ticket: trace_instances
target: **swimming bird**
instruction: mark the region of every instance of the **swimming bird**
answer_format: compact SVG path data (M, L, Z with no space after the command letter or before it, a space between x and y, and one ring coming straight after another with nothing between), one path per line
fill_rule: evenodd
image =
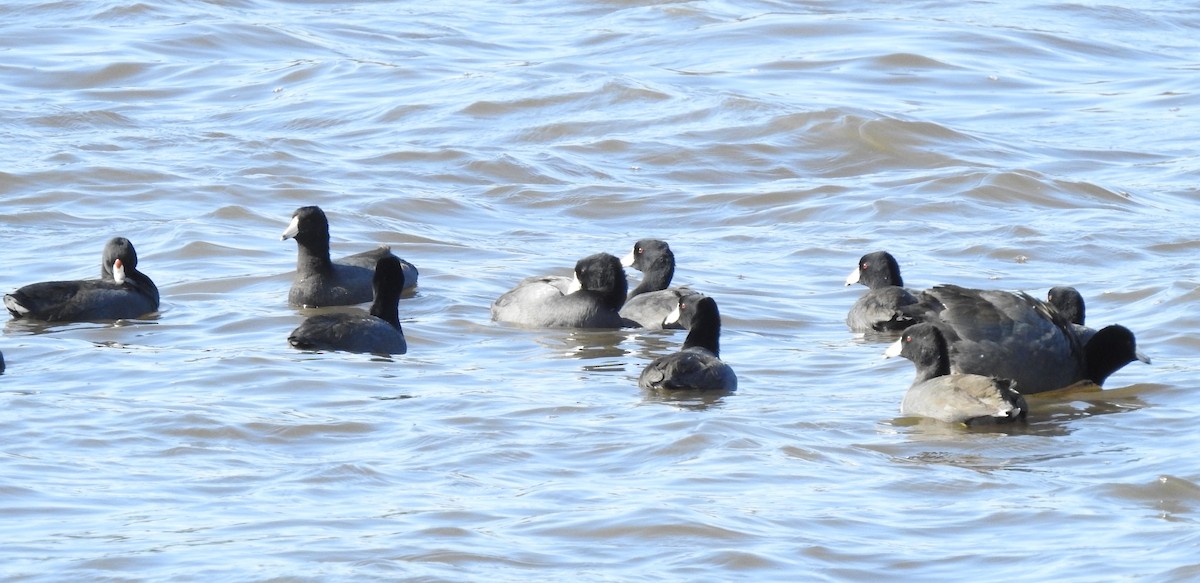
M25 318L56 322L134 319L158 311L160 298L158 289L150 278L138 270L138 258L133 244L125 237L115 237L106 243L102 256L101 279L45 282L29 284L3 297L5 306L13 318Z
M1086 379L1100 386L1113 373L1134 360L1149 361L1138 353L1133 333L1123 326L1113 325L1100 330L1085 343L1079 332L1052 306L1022 292L971 289L953 285L940 285L918 293L918 303L902 308L919 321L931 322L941 329L949 346L952 371L1014 380L1022 393L1027 395L1065 387Z
M1085 302L1081 293L1073 287L1067 286L1059 286L1049 289L1046 302L1055 307L1064 318L1070 323L1077 336L1086 347L1098 331L1085 325L1085 319L1086 313ZM1135 359L1147 363L1151 362L1150 358L1135 348Z
M357 304L372 301L373 272L378 260L386 256L394 256L388 246L381 246L376 249L344 257L334 262L330 255L330 238L328 218L318 206L307 206L295 209L290 223L281 236L281 240L295 238L297 245L297 268L288 298L289 304L306 307L319 307ZM411 288L417 285L418 272L415 266L401 259L401 263L404 273L404 288Z
M492 320L533 327L620 328L624 322L619 313L625 299L627 284L625 273L618 258L606 253L598 253L581 259L576 263L573 280L559 276L534 276L523 279L517 286L500 296L491 306Z
M1026 419L1028 406L1012 380L973 374L951 374L949 348L941 331L934 324L920 323L906 329L898 340L887 349L885 357L903 356L913 362L916 367L916 374L902 401L900 414L931 418L950 423L963 423L969 425L984 423L1002 423Z
M650 390L715 390L733 392L737 387L737 378L731 367L719 358L719 342L721 321L716 301L712 298L703 296L692 304L681 302L666 320L679 321L689 330L681 351L653 359L639 376L639 388Z
M1076 288L1068 286L1057 286L1050 289L1047 294L1047 302L1056 308L1065 319L1073 324L1084 325L1086 312L1084 299Z
M901 330L916 323L915 319L901 310L902 307L917 303L914 293L904 287L898 263L892 255L885 251L878 251L861 256L857 267L850 274L844 283L848 286L858 283L866 286L870 289L858 299L847 314L846 323L852 332L859 333L874 331L892 331Z
M665 324L665 319L677 306L682 297L699 293L687 288L670 288L676 265L674 255L668 244L664 241L653 239L644 239L636 242L631 252L622 259L622 266L631 267L643 273L643 279L630 293L620 311L621 316L640 327L650 329L683 328L677 323Z
M309 317L288 336L290 346L305 350L331 350L362 353L385 354L405 354L408 349L398 315L398 304L405 280L401 260L391 255L378 259L373 276L373 290L374 298L369 312L365 313L360 310L322 314Z

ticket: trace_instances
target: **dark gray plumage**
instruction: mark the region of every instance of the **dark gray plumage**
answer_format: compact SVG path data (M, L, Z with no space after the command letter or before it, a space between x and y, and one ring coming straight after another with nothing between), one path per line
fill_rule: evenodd
M323 314L309 317L288 336L288 343L296 348L307 350L332 350L361 353L386 354L405 354L408 348L398 317L398 305L405 278L400 260L393 256L386 256L378 260L374 270L373 281L374 299L369 313L360 311Z
M717 303L711 298L702 296L692 304L680 303L668 321L679 320L689 331L681 351L654 359L639 375L639 387L649 390L690 390L735 391L737 387L737 378L731 367L719 359L719 342L721 323Z
M935 325L922 323L906 329L901 336L884 354L889 357L902 356L913 362L916 367L916 374L901 403L901 414L926 417L952 423L964 423L970 425L982 423L1001 423L1025 419L1029 408L1011 380L972 374L951 374L949 349L942 333Z
M606 253L599 253L580 259L576 264L574 281L558 276L538 276L525 278L516 287L500 296L491 306L492 320L532 327L620 328L623 324L619 311L624 302L627 289L626 277L619 258Z
M642 281L631 291L620 311L621 316L629 321L628 325L650 329L679 329L683 327L677 322L668 324L664 321L678 305L681 299L686 296L699 293L686 288L670 288L676 264L674 254L666 242L654 239L644 239L636 242L630 253L623 258L622 263L623 267L632 267L643 273Z
M57 322L133 319L158 311L160 299L158 289L150 278L138 270L138 258L132 243L124 237L115 237L106 243L102 256L101 278L93 280L59 281L44 282L27 285L4 297L5 307L14 318L26 318Z
M1072 328L1086 349L1090 344L1093 337L1097 335L1098 331L1085 325L1086 309L1082 294L1072 287L1066 286L1060 286L1049 289L1046 302L1055 307L1065 320L1072 324ZM1150 359L1135 348L1134 359L1150 364ZM1112 351L1120 350L1116 345L1096 348ZM1124 335L1119 332L1109 332L1106 336Z
M359 304L372 301L373 271L377 262L383 257L394 256L388 246L344 257L335 262L331 259L329 224L325 213L317 206L300 207L293 213L291 222L281 236L282 241L293 237L297 243L297 268L288 298L289 304L297 306L318 307ZM415 266L401 259L405 288L416 287L418 272Z
M874 331L892 331L901 330L915 323L912 317L901 310L902 307L914 304L918 301L912 292L904 288L898 264L894 257L885 250L862 255L857 266L846 279L847 286L859 283L870 289L858 299L847 314L846 323L852 332L859 333Z
M1085 343L1073 324L1065 319L1054 307L1024 293L993 290L980 290L951 285L940 285L918 293L918 304L904 307L905 311L918 320L936 324L944 334L949 347L952 371L1014 380L1022 393L1027 395L1065 387L1082 380L1089 380L1099 385L1114 372L1134 360L1147 360L1137 352L1134 335L1126 328L1115 324L1100 330Z
M1065 320L1071 323L1076 335L1085 347L1097 331L1084 325L1085 319L1085 305L1083 297L1075 288L1067 286L1059 286L1049 289L1047 296L1047 302L1055 308Z
M1074 324L1085 325L1085 303L1082 295L1075 287L1065 286L1058 286L1050 289L1047 294L1047 302L1056 308L1065 320Z

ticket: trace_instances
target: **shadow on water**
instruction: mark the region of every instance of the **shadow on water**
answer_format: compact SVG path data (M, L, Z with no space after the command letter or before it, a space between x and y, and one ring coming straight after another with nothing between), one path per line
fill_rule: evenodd
M5 325L5 334L20 335L37 335L76 330L97 330L135 326L157 324L158 316L156 313L152 318L67 322L52 322L30 319L10 319Z
M648 390L642 389L643 402L668 405L681 409L696 411L702 411L723 406L725 397L737 394L732 391L708 391L690 390L670 391Z
M1148 403L1141 398L1141 394L1165 388L1165 385L1147 384L1137 384L1121 388L1105 389L1089 382L1082 382L1070 387L1026 397L1030 408L1030 427L1041 427L1055 425L1064 427L1065 432L1070 432L1065 427L1067 423L1081 418L1134 411L1147 407Z
M594 359L608 359L621 357L626 355L626 351L620 345L629 338L628 333L619 330L603 329L571 329L564 332L555 330L536 338L535 342L547 348L553 353L561 358Z
M920 439L930 438L936 439L974 434L1033 435L1045 436L1066 435L1071 432L1070 422L1082 418L1133 411L1149 406L1139 394L1167 387L1163 385L1140 384L1114 389L1105 389L1089 382L1082 382L1070 387L1044 393L1025 396L1030 410L1026 422L969 426L915 417L899 417L883 422L887 426L904 429L911 438Z
M536 338L535 342L549 349L562 358L596 359L632 357L636 368L641 369L636 363L647 363L654 358L680 349L685 338L683 331L648 331L637 329L572 329L565 331L551 331Z

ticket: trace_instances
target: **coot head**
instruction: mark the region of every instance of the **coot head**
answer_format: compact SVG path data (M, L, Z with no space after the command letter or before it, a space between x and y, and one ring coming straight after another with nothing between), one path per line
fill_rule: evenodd
M330 237L328 220L323 210L316 206L306 206L296 209L293 213L291 221L281 236L281 240L293 238L301 245L307 247L317 247L321 246L328 247Z
M1110 325L1098 331L1086 344L1086 370L1087 378L1098 385L1102 384L1109 376L1135 360L1150 364L1151 359L1137 351L1135 335L1127 328L1120 325Z
M876 289L889 286L903 287L903 284L898 263L892 255L885 251L878 251L864 255L860 259L858 265L847 278L845 284L848 286L859 283L871 289Z
M1085 325L1085 303L1083 297L1075 288L1067 286L1059 286L1050 289L1047 295L1047 300L1067 321L1079 325Z
M620 259L610 254L604 253L598 253L579 260L575 267L575 277L580 289L598 294L602 296L606 305L618 309L624 303L628 285Z
M948 344L943 332L931 323L920 323L906 329L898 340L890 346L885 353L885 357L901 356L913 362L917 371L915 383L950 374L951 369Z
M101 273L101 279L110 280L114 278L114 265L119 259L125 269L137 269L138 259L136 251L132 243L126 237L114 237L107 242L102 252Z
M721 320L719 310L716 302L713 298L698 294L692 294L681 298L678 306L666 319L667 324L677 322L689 331L682 348L699 347L705 348L715 356L719 356L719 340L721 329Z
M643 239L636 242L631 252L622 259L622 266L627 267L633 267L644 274L642 282L631 292L630 296L634 297L643 293L665 289L670 285L675 269L675 257L668 244L664 241L653 239Z

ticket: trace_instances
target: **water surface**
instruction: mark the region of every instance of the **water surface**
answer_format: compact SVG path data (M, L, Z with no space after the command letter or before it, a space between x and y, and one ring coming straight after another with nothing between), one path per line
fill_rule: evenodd
M9 369L1 378L0 571L6 579L576 580L944 580L982 572L993 578L1193 580L1199 572L1200 465L1194 459L1200 256L1200 158L1196 157L1200 20L1190 2L1129 3L721 2L216 2L176 5L26 1L0 6L0 215L5 291L39 280L93 277L104 240L127 235L164 295L161 314L146 321L44 325L7 321L0 342ZM896 254L910 287L947 283L1044 293L1052 285L1075 284L1087 298L1090 323L1128 325L1154 365L1130 364L1096 392L1037 399L1028 425L981 432L896 417L912 364L882 359L883 341L850 335L842 318L862 289L841 286L860 254L881 248ZM620 255L645 236L669 241L680 263L675 278L718 299L724 319L723 355L740 377L737 394L661 396L639 391L635 379L649 359L679 348L682 332L527 330L489 322L489 303L527 274L567 273L576 259L602 250ZM394 358L292 351L284 339L306 314L285 304L296 247L278 238L295 207L313 204L329 213L336 255L388 244L422 269L419 291L400 305L410 353Z

